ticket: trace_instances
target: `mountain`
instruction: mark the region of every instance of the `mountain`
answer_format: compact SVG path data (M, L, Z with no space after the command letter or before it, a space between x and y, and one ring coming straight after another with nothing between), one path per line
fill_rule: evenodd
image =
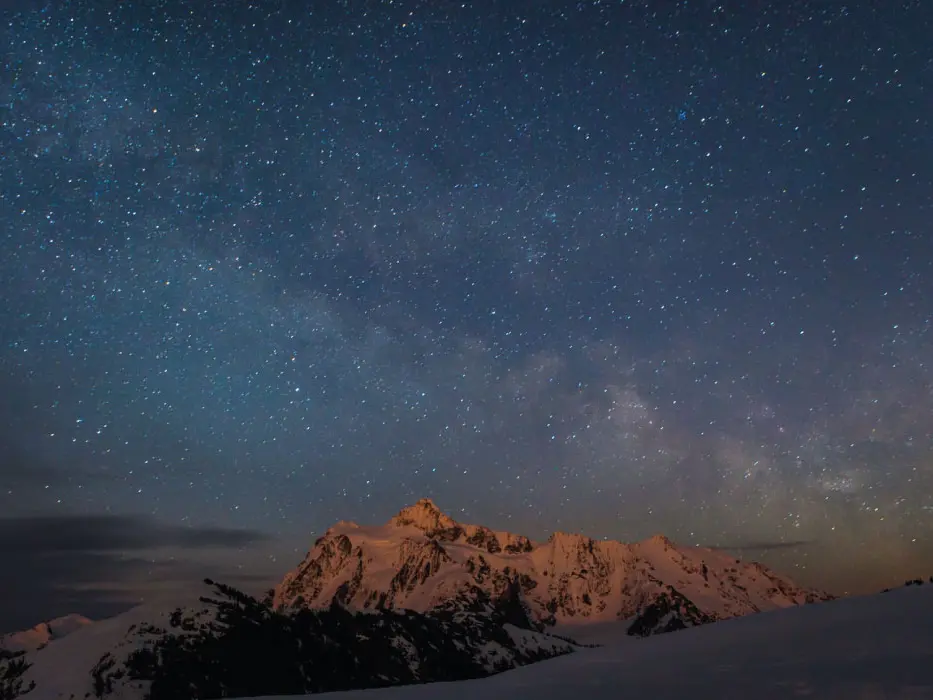
M352 612L335 603L325 609L275 612L266 604L228 586L207 580L205 595L174 605L145 605L88 626L34 652L0 659L0 699L9 700L28 693L29 700L58 700L93 697L126 700L168 700L273 693L296 694L477 678L576 650L574 645L560 639L500 622L488 616L459 613L424 614L408 611Z
M753 613L831 599L826 593L800 587L758 563L746 563L712 549L678 547L661 535L636 543L596 540L577 534L555 533L545 542L537 543L524 536L456 522L428 499L422 499L380 526L368 527L341 521L319 538L302 563L275 588L270 601L276 610L328 607L333 601L360 610L464 611L496 615L516 624L542 630L556 625L615 620L626 622L631 635L644 636Z
M646 637L752 613L829 599L824 593L801 588L757 563L745 563L711 549L679 548L661 535L632 545L559 532L540 544L520 535L457 522L425 499L403 510L382 526L364 527L348 522L338 523L319 538L302 563L261 601L208 579L203 595L141 606L116 617L87 625L77 616L42 625L17 637L21 651L0 651L0 700L11 700L27 693L30 700L89 698L149 700L308 693L478 678L580 650L582 646L553 633L575 623L605 623L632 637ZM581 639L579 627L569 635Z
M24 651L35 651L43 647L52 641L62 638L87 625L92 624L92 620L77 614L71 614L43 622L30 629L12 633L0 635L0 648L13 652Z

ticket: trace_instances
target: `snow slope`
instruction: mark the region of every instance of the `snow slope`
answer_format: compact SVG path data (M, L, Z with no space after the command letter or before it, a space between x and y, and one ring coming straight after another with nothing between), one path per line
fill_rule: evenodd
M166 601L144 605L84 628L25 657L30 665L21 676L24 686L36 685L26 696L32 700L63 700L98 697L120 700L142 700L150 694L160 700L184 697L217 697L256 692L308 692L480 677L576 650L566 641L482 616L464 615L439 619L412 612L357 614L336 606L330 610L304 611L297 617L274 614L268 607L231 588L208 582L204 597L179 598L177 605ZM0 664L0 697L2 693L3 668Z
M279 609L328 606L334 599L358 609L377 608L431 610L440 607L478 609L492 606L508 592L518 594L534 621L547 624L587 621L632 620L654 603L660 606L650 624L642 625L648 634L676 617L689 625L829 599L828 595L799 587L758 563L744 563L716 550L678 547L661 535L633 545L615 541L599 541L577 534L556 533L543 543L535 543L524 536L456 522L426 498L400 512L383 526L364 527L351 522L339 522L320 538L297 569L287 575L274 592L273 603Z
M50 642L64 637L88 625L92 624L92 620L77 614L70 614L55 619L40 623L33 628L0 636L0 648L13 652L38 650Z
M325 694L331 700L487 700L527 698L538 700L617 700L624 697L658 700L773 700L798 697L814 699L864 700L886 698L933 698L933 585L905 588L887 593L744 617L668 635L635 640L630 637L598 649L589 649L478 681L433 684L369 691Z

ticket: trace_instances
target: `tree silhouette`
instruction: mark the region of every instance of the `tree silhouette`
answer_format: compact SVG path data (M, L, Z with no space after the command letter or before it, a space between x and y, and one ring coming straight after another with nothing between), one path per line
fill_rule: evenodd
M31 665L24 658L24 652L14 653L0 649L0 700L14 700L34 690L35 684L34 680L27 684L23 681L23 676Z
M169 630L156 630L160 638L132 652L123 665L115 665L111 656L104 656L92 673L98 698L112 693L115 679L150 682L148 700L173 700L270 695L295 695L437 681L472 679L572 650L564 644L548 649L520 648L503 625L520 623L528 616L522 607L519 580L507 589L496 615L444 612L429 615L406 611L381 610L378 614L362 614L349 611L336 602L326 609L302 609L287 613L273 610L269 605L231 587L207 579L213 594L201 598L207 614L180 609L169 615ZM486 662L479 652L486 648Z

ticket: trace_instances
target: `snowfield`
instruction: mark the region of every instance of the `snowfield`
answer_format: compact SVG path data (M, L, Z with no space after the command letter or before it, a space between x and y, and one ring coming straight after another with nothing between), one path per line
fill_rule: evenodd
M482 680L324 694L334 700L464 700L468 699L601 700L647 699L654 700L772 700L794 698L856 700L933 698L933 585L900 589L888 593L762 613L644 639L634 639L621 634L613 640L601 630L605 646L538 663Z

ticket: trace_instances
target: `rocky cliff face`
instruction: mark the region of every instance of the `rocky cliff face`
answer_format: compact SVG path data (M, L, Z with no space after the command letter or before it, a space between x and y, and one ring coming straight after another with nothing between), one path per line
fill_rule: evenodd
M277 610L327 607L335 600L358 609L458 610L484 613L526 620L538 630L557 623L620 620L636 626L633 635L675 629L679 623L649 624L646 619L675 617L686 626L772 609L829 599L825 593L806 589L756 563L744 563L715 550L678 547L662 535L637 543L595 540L578 534L556 533L543 543L534 543L524 536L456 522L425 498L379 527L362 527L353 523L339 523L320 538L302 563L275 588L271 602Z

